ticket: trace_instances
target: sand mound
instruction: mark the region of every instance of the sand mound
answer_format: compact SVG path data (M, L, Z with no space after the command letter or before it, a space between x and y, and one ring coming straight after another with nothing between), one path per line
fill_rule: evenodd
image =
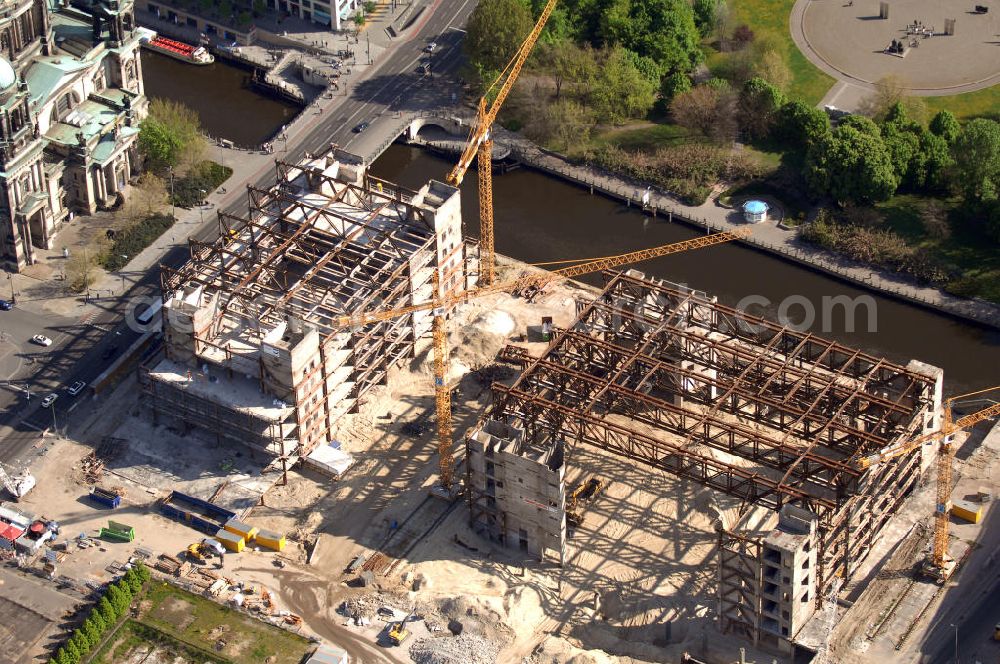
M473 320L472 325L481 330L493 334L509 337L514 331L516 326L514 318L508 313L504 311L494 309L482 313Z

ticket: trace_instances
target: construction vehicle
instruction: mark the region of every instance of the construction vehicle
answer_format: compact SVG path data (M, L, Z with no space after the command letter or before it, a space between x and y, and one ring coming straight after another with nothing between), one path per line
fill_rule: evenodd
M492 140L490 136L491 128L503 104L511 90L556 4L556 0L548 0L533 28L506 66L479 101L476 117L472 124L465 148L457 164L447 176L447 181L455 187L460 185L473 159L477 159L480 214L480 280L486 285L492 284L495 279L495 264L492 191ZM493 100L487 107L487 97L495 93Z
M695 249L704 248L747 237L752 233L748 227L735 230L711 234L675 243L614 256L603 257L552 271L538 271L511 280L459 291L441 296L439 269L433 272L433 300L392 310L370 312L341 317L333 321L335 326L357 328L367 324L421 311L433 310L433 333L434 375L439 457L439 481L434 494L447 498L451 498L453 461L452 454L451 391L445 382L448 351L445 312L450 307L479 297L501 293L521 292L530 287L541 289L551 283L603 270Z
M12 478L0 465L0 481L14 499L18 501L29 493L33 489L36 484L36 479L30 472L30 470L26 469Z
M218 541L211 538L206 538L199 542L193 543L187 548L186 553L191 560L199 562L204 562L215 555L221 560L223 555L224 549Z
M921 568L924 574L943 584L950 577L957 564L948 553L953 461L956 450L954 445L953 434L971 427L980 422L1000 415L1000 402L956 420L953 419L953 405L959 400L997 390L999 386L948 398L943 405L943 424L938 431L884 449L877 453L860 459L858 465L863 469L908 454L923 445L938 441L936 496L934 519L933 549Z
M566 501L566 514L567 522L573 526L580 526L583 522L583 516L579 509L581 502L592 502L604 489L606 485L604 481L596 477L592 477L586 482L579 485L572 490L569 494Z
M410 634L406 627L407 622L413 614L412 610L403 619L392 624L388 632L388 638L394 645L399 646L408 638Z

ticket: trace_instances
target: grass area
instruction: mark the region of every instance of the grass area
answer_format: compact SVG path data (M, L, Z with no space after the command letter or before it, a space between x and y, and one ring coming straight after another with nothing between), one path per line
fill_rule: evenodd
M789 27L789 16L795 0L737 0L731 5L732 13L731 24L736 25L742 23L747 24L757 36L769 35L784 47L784 56L793 78L787 94L794 99L799 99L811 105L817 104L835 82L832 78L810 63L793 42Z
M130 652L156 647L165 654L157 661L168 661L168 654L181 657L187 661L250 664L269 662L275 664L299 664L312 649L308 640L229 609L204 597L192 594L167 583L150 583L141 603L141 614L137 620L126 621L94 660L95 664L111 664L128 660Z
M996 242L975 226L978 220L964 218L956 200L943 201L915 195L898 195L876 207L884 215L886 227L898 234L910 244L926 251L934 258L949 266L956 275L944 286L947 290L964 296L975 296L1000 303L1000 254ZM950 234L945 237L929 233L921 214L932 200L943 205L943 213L946 217Z
M704 142L705 138L677 125L670 124L640 123L611 128L595 133L587 146L592 149L607 145L612 145L626 150L633 151L651 152L659 148L680 145L692 142Z
M941 110L949 110L963 121L981 117L991 118L1000 121L1000 84L980 91L958 95L939 97L922 97L928 108L930 117Z
M102 267L109 271L115 271L121 269L133 258L154 242L164 233L172 227L175 222L175 218L167 214L158 214L149 216L130 227L118 233L109 249L100 256L98 260Z

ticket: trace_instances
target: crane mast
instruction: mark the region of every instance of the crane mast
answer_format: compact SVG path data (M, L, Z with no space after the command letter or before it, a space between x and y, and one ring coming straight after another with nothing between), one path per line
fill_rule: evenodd
M948 554L949 528L949 509L952 487L953 462L956 451L952 439L952 434L969 428L982 421L1000 415L1000 402L954 421L952 411L953 404L958 400L999 389L998 386L947 399L943 408L943 423L939 430L884 449L877 453L858 460L857 465L863 469L903 456L926 444L938 441L936 496L934 516L933 549L924 566L926 573L942 582L947 580L954 568L954 563Z
M472 125L466 145L458 162L447 176L447 181L455 187L460 185L474 158L478 161L480 218L480 260L481 268L480 281L490 285L495 279L495 264L492 186L492 144L490 130L503 104L513 87L527 59L530 55L555 6L557 0L548 0L534 26L505 68L487 90L487 94L500 86L488 108L486 95L479 100L476 117Z

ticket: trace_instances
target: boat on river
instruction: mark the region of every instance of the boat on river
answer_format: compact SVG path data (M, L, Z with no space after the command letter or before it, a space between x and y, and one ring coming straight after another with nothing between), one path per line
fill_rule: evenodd
M157 36L143 42L143 46L151 50L190 64L201 65L207 65L214 63L214 56L205 48L201 46L194 46L161 36Z

